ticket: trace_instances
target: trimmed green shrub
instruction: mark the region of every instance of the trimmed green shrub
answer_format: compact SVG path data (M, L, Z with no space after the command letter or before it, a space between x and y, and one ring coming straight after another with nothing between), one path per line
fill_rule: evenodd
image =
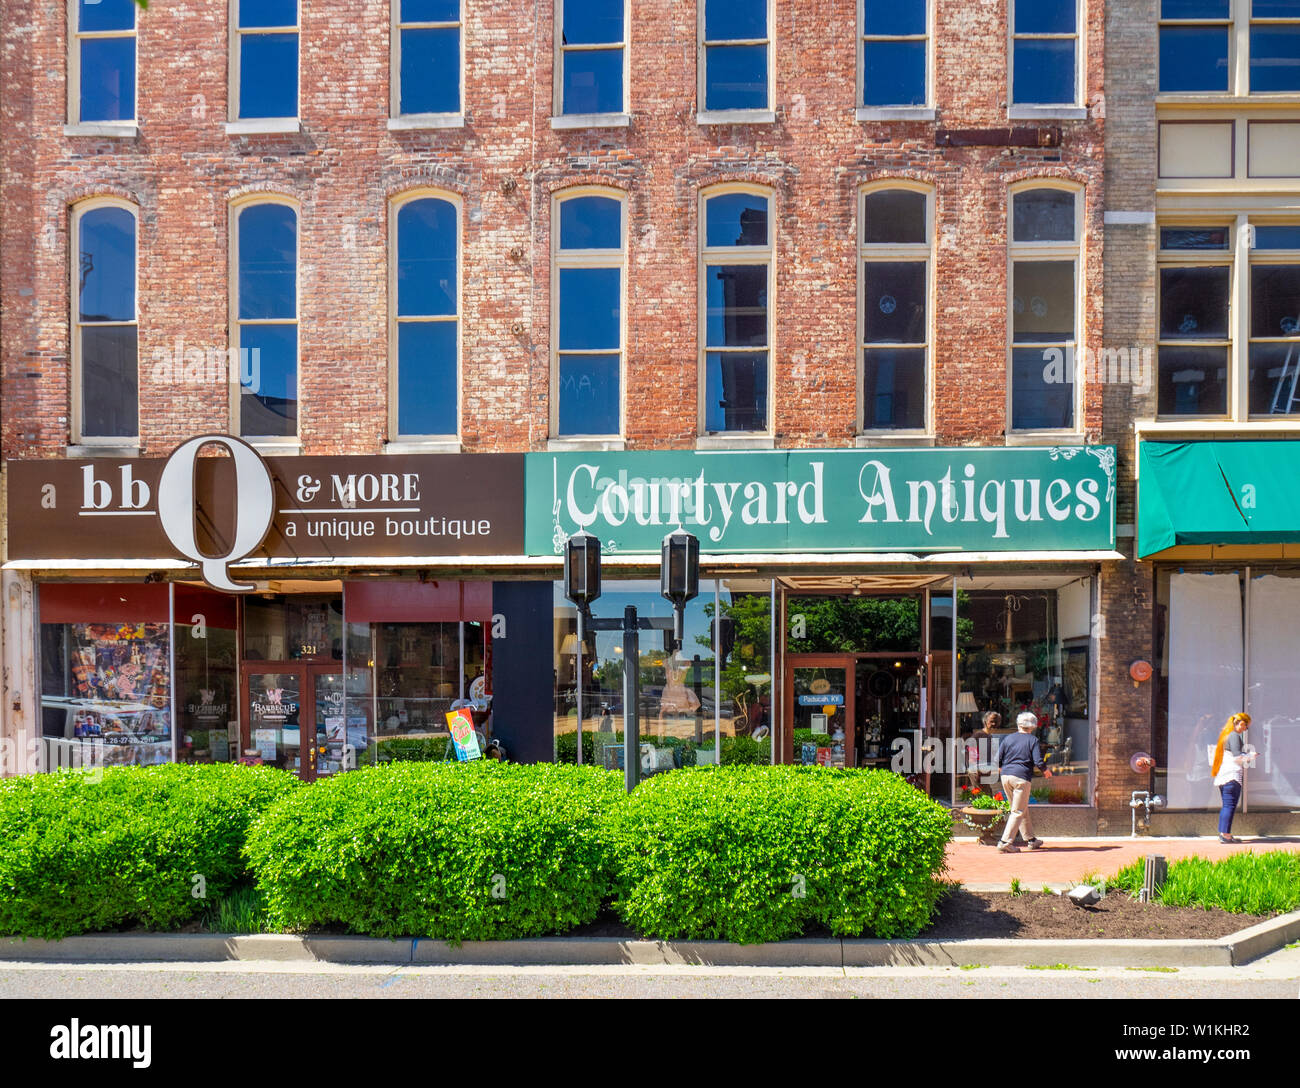
M816 732L811 729L804 729L800 728L793 731L793 739L794 749L797 755L802 744L811 743L819 747L830 747L832 742L830 734L822 732Z
M952 833L949 812L890 772L780 766L703 768L686 775L660 775L643 783L610 814L615 838L618 892L615 906L625 922L650 937L764 942L796 936L820 924L837 935L914 936L931 918L943 887L936 877L944 868L945 846Z
M721 761L723 765L768 765L771 761L770 740L766 738L758 741L746 736L724 736L722 740Z
M520 938L566 931L594 919L610 890L612 871L603 817L622 797L621 776L603 770L544 764L525 766L475 760L466 764L393 763L340 775L288 797L267 811L249 835L247 854L273 924L294 932L338 923L355 932L379 936L421 936L453 941Z
M556 762L563 764L576 764L577 744L577 735L576 731L558 734L555 739L556 753ZM582 736L583 750L583 763L589 765L596 763L596 734L591 730L584 728ZM618 738L621 742L621 733Z
M1156 901L1167 906L1217 908L1230 912L1263 915L1287 912L1300 908L1300 853L1290 851L1245 852L1217 861L1193 857L1169 862L1166 882L1156 895ZM1113 884L1137 896L1144 883L1144 862L1137 861L1122 869L1113 879Z
M51 773L0 780L0 933L50 939L137 923L151 929L173 929L198 915L208 902L248 878L241 854L249 824L271 801L296 791L297 779L281 770L227 764L197 765L173 764L146 768L111 768L93 774Z
M379 763L401 761L424 762L436 762L446 758L446 748L450 741L448 737L406 737L379 738L373 750L375 754L373 761ZM364 763L372 761L369 748L359 762Z

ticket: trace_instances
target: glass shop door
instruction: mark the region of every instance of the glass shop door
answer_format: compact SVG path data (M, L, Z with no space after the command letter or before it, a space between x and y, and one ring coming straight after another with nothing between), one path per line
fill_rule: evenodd
M851 655L789 654L785 660L786 721L791 723L793 742L792 758L795 764L817 764L841 767L853 767L855 746L854 717L855 658Z
M344 769L346 736L343 696L343 675L340 666L283 663L245 662L242 679L245 730L240 761L288 769L308 782Z

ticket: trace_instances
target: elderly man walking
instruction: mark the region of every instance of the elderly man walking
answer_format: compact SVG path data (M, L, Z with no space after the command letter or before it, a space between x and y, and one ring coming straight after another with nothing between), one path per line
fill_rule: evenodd
M998 764L1004 795L1009 798L1011 807L1001 840L997 848L999 852L1017 852L1019 848L1014 844L1018 831L1024 835L1027 849L1037 849L1045 845L1034 834L1028 810L1031 782L1035 767L1050 777L1052 772L1047 769L1037 738L1033 735L1039 722L1032 712L1022 712L1016 719L1017 733L1006 738L999 749Z

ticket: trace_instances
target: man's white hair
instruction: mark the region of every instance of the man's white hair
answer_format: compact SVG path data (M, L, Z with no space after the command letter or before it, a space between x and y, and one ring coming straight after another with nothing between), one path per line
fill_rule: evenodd
M1038 724L1038 718L1033 712L1025 711L1018 715L1016 720L1017 730L1024 732L1028 732L1037 728Z

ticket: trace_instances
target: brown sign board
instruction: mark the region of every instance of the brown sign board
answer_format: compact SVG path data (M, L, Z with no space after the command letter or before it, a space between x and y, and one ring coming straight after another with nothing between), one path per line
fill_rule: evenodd
M260 545L235 561L352 558L404 558L523 554L523 454L414 455L265 457L274 488L270 527ZM186 558L170 541L159 516L159 486L168 458L8 461L8 559L13 560L111 560ZM196 543L205 555L230 556L237 527L237 465L229 456L197 456L190 489L188 470L179 501L193 506Z

